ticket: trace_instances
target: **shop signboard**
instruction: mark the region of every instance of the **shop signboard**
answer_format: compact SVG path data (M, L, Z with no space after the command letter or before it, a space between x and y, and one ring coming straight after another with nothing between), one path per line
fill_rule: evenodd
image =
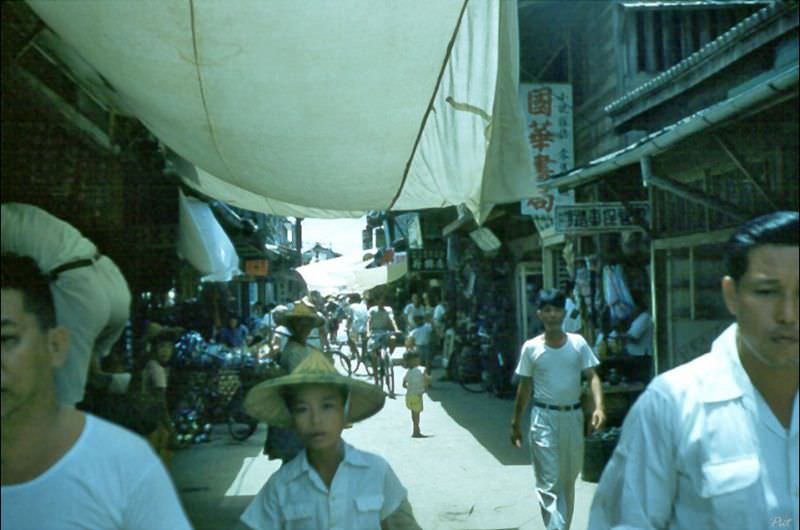
M527 124L526 131L530 146L532 163L532 177L536 183L545 182L557 174L565 172L574 167L572 90L570 84L554 83L521 83L520 88L520 98ZM548 240L557 233L555 229L555 209L557 205L574 203L574 190L563 192L551 190L522 201L521 206L521 213L532 217L542 240Z
M565 234L584 234L644 230L639 222L650 223L650 207L647 201L629 202L627 210L620 202L561 204L555 206L555 232Z
M260 277L267 276L269 272L269 261L265 259L251 259L249 260L245 260L244 264L245 266L245 274L249 276Z
M408 249L408 268L409 272L445 272L447 264L447 252L445 248L441 247L433 247L435 248L415 249Z

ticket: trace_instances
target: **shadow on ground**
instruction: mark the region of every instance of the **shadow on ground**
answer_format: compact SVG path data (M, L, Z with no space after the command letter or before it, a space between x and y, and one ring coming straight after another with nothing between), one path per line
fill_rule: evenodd
M526 439L522 448L512 447L510 440L510 425L513 412L514 400L501 399L489 393L476 394L468 392L457 383L438 379L444 374L442 369L433 370L432 386L428 391L428 396L432 401L440 403L450 417L473 435L475 439L503 465L530 465L530 460ZM521 429L524 439L528 429L529 415L527 411L523 416Z
M231 439L225 426L215 426L211 441L203 446L204 452L202 465L198 465L197 458L190 458L192 446L176 452L173 458L171 472L182 503L195 530L216 530L236 528L241 514L254 497L250 496L225 496L226 492L234 481L244 460L258 454L265 440L265 428L262 424L255 434L243 442L237 442Z

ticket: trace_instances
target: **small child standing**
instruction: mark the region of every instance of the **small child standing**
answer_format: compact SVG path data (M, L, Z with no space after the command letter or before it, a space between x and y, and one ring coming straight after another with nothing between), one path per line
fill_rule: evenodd
M305 449L273 474L241 516L242 523L253 529L328 528L377 528L419 530L404 488L390 466L382 457L356 449L341 439L341 434L347 422L356 422L367 418L378 412L385 404L385 395L379 387L339 374L323 353L313 349L289 375L261 382L248 393L244 406L249 414L269 424L293 429L304 442Z
M408 369L403 381L403 387L406 388L406 396L405 400L407 408L411 411L413 428L412 437L417 438L421 438L425 437L420 430L420 415L423 408L423 395L429 385L430 378L420 370L420 356L416 350L410 350L403 356Z

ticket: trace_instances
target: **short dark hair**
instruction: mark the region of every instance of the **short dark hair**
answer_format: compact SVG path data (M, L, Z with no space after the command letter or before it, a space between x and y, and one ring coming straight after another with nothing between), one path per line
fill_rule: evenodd
M540 289L537 300L537 308L541 309L545 306L554 306L564 310L566 298L564 292L558 289Z
M786 211L778 211L755 218L741 225L728 241L725 247L725 274L731 277L737 283L748 270L748 258L750 250L760 245L775 245L798 246L798 221L799 217L798 212Z
M32 313L36 318L41 330L47 330L56 326L55 308L48 277L42 273L33 259L3 252L1 259L0 275L2 279L2 289L8 289L19 290L23 296L23 306L26 312Z

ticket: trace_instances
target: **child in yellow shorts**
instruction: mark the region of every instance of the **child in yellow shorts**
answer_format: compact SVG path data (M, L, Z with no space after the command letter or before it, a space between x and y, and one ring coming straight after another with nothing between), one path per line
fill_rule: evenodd
M423 409L423 395L429 384L430 380L429 376L420 369L420 355L414 350L410 350L403 356L408 369L403 380L403 386L406 390L405 402L407 407L411 412L413 427L412 437L419 438L424 437L420 430L419 424L420 418L420 414Z

